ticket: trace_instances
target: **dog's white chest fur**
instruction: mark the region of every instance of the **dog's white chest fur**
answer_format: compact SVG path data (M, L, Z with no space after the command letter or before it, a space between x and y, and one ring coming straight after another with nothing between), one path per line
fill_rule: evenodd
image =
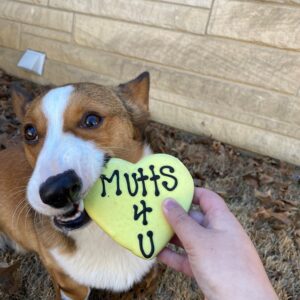
M116 243L99 228L94 222L90 222L90 224L82 229L72 232L71 236L75 239L77 248L73 254L61 254L58 247L50 251L63 270L79 283L88 286L103 289L107 289L115 291L125 291L131 288L134 283L140 281L144 275L148 272L156 260L144 260L134 255L129 251Z

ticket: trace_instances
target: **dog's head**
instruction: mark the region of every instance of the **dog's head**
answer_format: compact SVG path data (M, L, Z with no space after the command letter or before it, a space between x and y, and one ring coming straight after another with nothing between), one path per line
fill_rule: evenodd
M31 206L40 213L52 217L55 225L64 231L79 228L87 223L89 219L84 210L82 200L85 194L100 176L103 167L110 157L117 157L133 162L138 161L143 155L144 150L143 131L148 121L149 74L145 72L130 82L114 87L109 87L88 83L72 84L52 89L46 93L31 100L31 96L20 88L12 89L12 99L17 115L21 119L25 153L33 171L27 187L27 197Z

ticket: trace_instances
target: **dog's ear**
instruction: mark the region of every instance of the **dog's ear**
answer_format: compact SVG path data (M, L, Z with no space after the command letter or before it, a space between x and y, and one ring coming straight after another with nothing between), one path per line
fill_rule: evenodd
M22 122L26 112L26 108L31 101L33 100L34 96L34 95L21 86L20 83L15 82L11 84L10 88L10 92L12 101L13 109L18 119Z
M132 122L135 127L135 133L134 138L138 140L144 139L144 132L145 128L148 123L149 119L149 96L150 80L150 76L148 72L144 72L135 79L123 84L120 84L117 88L117 94L122 101L129 115Z
M118 93L121 99L126 103L130 103L135 105L141 110L148 112L149 108L149 95L150 81L150 77L149 72L144 72L141 74L136 78L126 83L118 85Z

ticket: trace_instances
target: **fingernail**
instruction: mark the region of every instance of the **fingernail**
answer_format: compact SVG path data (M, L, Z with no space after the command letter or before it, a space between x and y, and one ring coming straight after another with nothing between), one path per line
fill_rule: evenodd
M172 199L167 199L163 202L164 210L167 212L173 209L174 208L178 207L178 203Z

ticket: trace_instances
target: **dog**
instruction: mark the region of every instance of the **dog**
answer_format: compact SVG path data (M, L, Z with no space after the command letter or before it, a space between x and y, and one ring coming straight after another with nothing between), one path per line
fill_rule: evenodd
M18 249L36 252L52 277L56 293L56 299L69 299L78 300L87 299L91 288L105 289L116 292L127 291L136 283L140 281L156 267L155 259L149 260L141 259L116 243L97 226L88 216L84 209L83 200L85 195L100 176L104 166L112 156L134 163L152 152L144 139L144 130L149 118L149 95L150 77L148 72L144 72L132 81L112 87L103 86L91 83L76 83L54 88L34 98L20 87L13 89L12 100L17 116L22 123L23 144L0 152L0 204L1 208L0 221L1 240L6 242Z

